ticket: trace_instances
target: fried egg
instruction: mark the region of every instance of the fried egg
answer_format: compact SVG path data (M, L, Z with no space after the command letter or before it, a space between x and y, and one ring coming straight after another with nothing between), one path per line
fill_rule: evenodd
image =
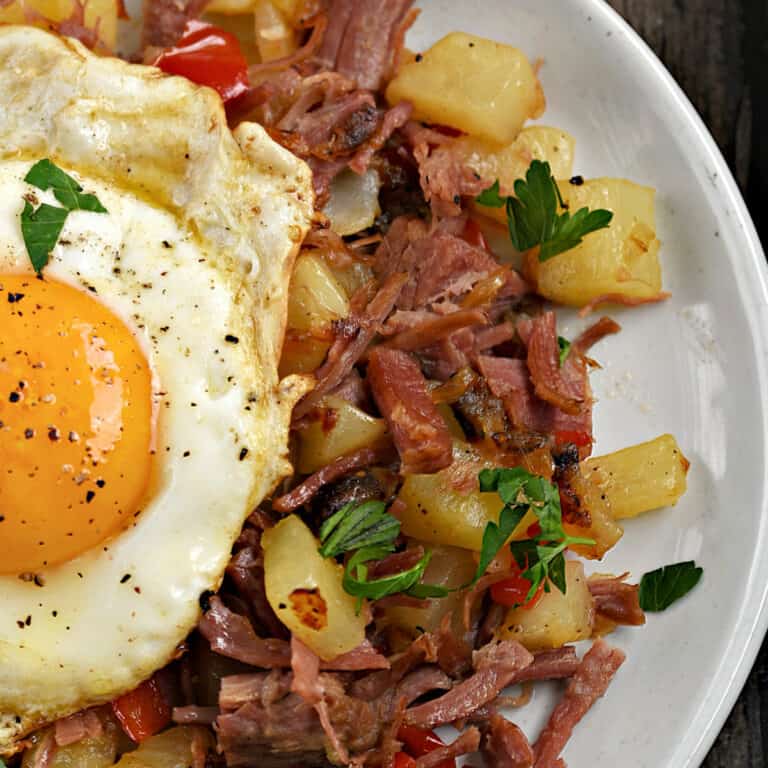
M293 261L314 210L310 172L303 163L272 142L258 125L244 124L230 133L218 95L183 79L161 75L157 70L91 55L81 45L32 28L0 27L0 416L0 753L9 752L23 735L56 718L121 695L168 662L199 617L199 595L218 586L245 517L290 469L286 456L290 408L307 387L303 379L278 380L277 364L285 321L287 286ZM71 211L40 280L34 274L19 225L24 202L57 204L54 196L23 181L32 164L47 157L98 198L108 212Z

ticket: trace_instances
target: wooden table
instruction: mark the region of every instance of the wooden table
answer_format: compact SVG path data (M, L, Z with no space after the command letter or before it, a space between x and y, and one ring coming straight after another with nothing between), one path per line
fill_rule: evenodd
M650 44L686 92L711 130L743 191L764 244L768 247L768 216L764 213L768 200L768 27L768 0L608 0ZM764 768L768 763L768 646L767 642L763 647L755 667L729 719L704 764L704 768Z

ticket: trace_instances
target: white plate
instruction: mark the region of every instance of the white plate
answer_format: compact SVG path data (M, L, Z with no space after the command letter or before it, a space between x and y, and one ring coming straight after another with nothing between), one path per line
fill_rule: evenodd
M628 521L624 538L599 569L619 573L629 569L635 577L662 564L693 558L705 568L704 580L694 593L663 614L649 615L646 627L620 630L610 638L629 656L608 692L577 729L564 755L572 768L675 768L700 765L732 706L754 661L768 622L766 599L768 560L764 553L767 508L765 455L768 336L768 297L765 259L740 194L716 146L684 94L648 48L615 12L599 0L422 0L422 14L406 40L409 48L420 50L452 30L462 30L519 46L531 57L544 59L541 75L549 107L541 122L568 129L577 138L576 171L587 176L621 176L656 187L664 282L674 297L662 305L611 312L624 326L623 333L599 345L596 355L605 367L595 375L597 452L605 452L667 432L674 433L691 462L688 492L676 508ZM554 699L550 690L537 695L531 707L511 714L531 736L536 736Z

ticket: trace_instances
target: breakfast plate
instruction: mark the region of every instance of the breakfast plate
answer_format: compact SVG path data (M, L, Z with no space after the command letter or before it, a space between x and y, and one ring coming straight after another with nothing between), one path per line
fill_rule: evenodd
M624 332L605 341L599 356L604 369L592 376L596 392L595 429L599 454L670 430L691 462L688 493L673 510L627 521L625 538L606 558L604 570L639 574L661 563L692 559L705 568L701 587L687 599L661 615L652 615L642 632L620 631L613 640L627 652L628 660L605 697L569 743L564 758L573 766L644 768L699 766L721 728L752 666L767 626L768 562L765 558L767 497L765 444L768 385L768 292L765 256L738 189L716 145L683 92L639 36L602 0L520 0L514 2L428 0L406 43L417 51L456 28L518 46L542 63L540 75L549 104L541 122L566 128L576 136L576 171L585 175L625 176L655 187L664 282L672 297L662 304L614 313ZM549 708L533 706L513 714L526 730L537 732Z
M5 622L0 628L0 752L13 765L64 764L81 749L101 751L93 768L139 763L155 752L218 764L444 765L481 750L490 766L562 767L561 751L571 766L698 766L746 678L767 624L768 567L765 563L768 285L762 250L732 177L697 115L661 65L622 20L599 0L423 0L382 0L335 0L328 7L304 0L213 0L201 22L177 2L149 2L141 50L142 9L129 2L116 48L151 69L97 54L112 49L119 2L89 30L83 5L59 22L18 1L3 12L63 33L74 30L98 52L31 27L0 26L0 172L6 210L0 235L4 336L0 336L1 428L9 468L0 492L8 553L0 566ZM523 687L507 723L496 710L516 701L501 693L516 683ZM85 638L100 624L103 643L84 654ZM605 303L612 318L586 315Z

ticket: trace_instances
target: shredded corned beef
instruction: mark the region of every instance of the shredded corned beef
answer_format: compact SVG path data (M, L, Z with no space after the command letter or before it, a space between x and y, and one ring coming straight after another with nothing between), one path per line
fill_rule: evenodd
M280 512L290 512L310 502L317 493L325 486L355 471L375 464L388 462L392 456L392 450L388 444L358 450L340 457L316 472L288 493L274 501L273 508Z
M633 626L639 626L645 624L645 615L639 603L639 585L626 584L622 576L614 578L591 577L588 581L588 587L595 601L595 610L598 615L617 624Z
M455 233L456 224L446 220L432 230L421 220L401 216L394 221L375 255L374 268L379 279L383 279L395 273L406 273L409 277L397 301L397 308L403 310L422 309L439 301L466 294L480 280L498 268L498 264L485 250L471 245ZM525 284L520 281L521 291Z
M348 318L329 351L326 361L316 372L317 383L314 389L294 410L294 418L298 418L309 412L323 396L339 385L351 371L363 354L392 310L407 280L407 274L393 273L382 283L381 287L360 314Z
M586 388L586 371L583 361L576 355L568 355L561 366L556 325L556 318L554 312L546 312L530 320L530 329L526 341L528 350L527 363L535 393L538 397L570 415L577 415L581 410L588 395Z
M370 354L368 376L374 399L386 419L401 460L401 474L433 473L449 465L452 460L452 441L447 427L427 391L426 382L416 362L406 352L377 346Z
M431 313L417 313L423 317L409 328L401 330L385 342L384 346L405 351L414 351L427 348L454 334L458 329L488 325L488 318L482 310L475 309L457 311L442 315ZM407 314L400 311L401 315Z
M209 0L144 0L143 7L143 48L157 49L170 47L176 44L181 37L187 24L190 20L195 19L202 13Z
M101 721L96 713L89 709L74 714L56 721L54 728L54 736L56 745L60 747L67 746L87 738L96 738L102 735L103 729Z
M198 622L198 629L209 643L214 652L253 666L267 669L290 666L290 645L284 640L272 638L264 639L257 636L248 618L235 613L225 606L220 597L214 595L209 602L209 607Z
M416 768L439 768L445 764L445 761L451 761L461 756L477 751L480 745L481 737L480 731L476 727L472 726L463 731L451 744L436 749L420 757L416 761Z
M553 711L548 722L534 746L535 768L556 768L559 757L574 728L597 700L604 695L611 681L626 657L623 652L598 639L584 657L570 681L562 698Z
M490 718L488 730L484 734L481 747L487 768L532 768L534 757L533 751L525 735L518 726L500 715L496 714Z
M533 662L533 656L516 641L504 641L490 644L473 653L474 674L437 699L408 709L405 716L405 723L419 727L428 728L453 722L470 716L473 711L496 698L505 687L515 682L517 675Z
M383 3L378 0L332 0L328 10L329 25L322 45L316 57L325 69L334 70L357 82L359 87L377 90L393 71L404 35L403 23L415 20L409 12L414 0L393 0Z

